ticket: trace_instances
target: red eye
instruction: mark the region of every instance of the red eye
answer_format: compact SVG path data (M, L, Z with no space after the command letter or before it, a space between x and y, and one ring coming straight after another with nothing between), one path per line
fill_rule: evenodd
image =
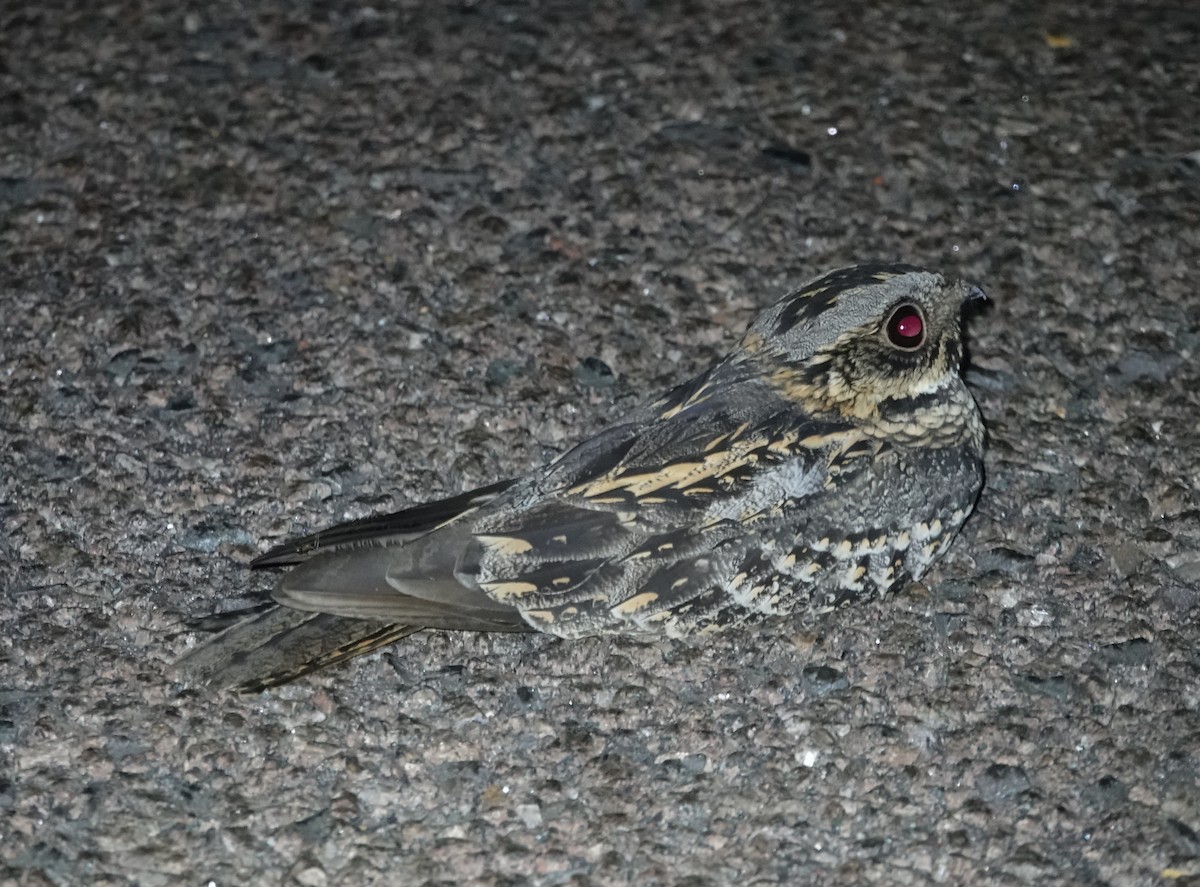
M892 344L899 348L910 350L920 347L924 340L925 323L921 311L913 304L902 304L894 310L887 324L887 335Z

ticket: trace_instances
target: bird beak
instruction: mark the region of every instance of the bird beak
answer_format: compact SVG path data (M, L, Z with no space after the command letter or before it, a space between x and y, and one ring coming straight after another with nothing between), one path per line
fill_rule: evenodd
M964 303L976 303L981 302L985 303L991 301L985 291L978 284L968 284L966 290L966 294L963 301Z

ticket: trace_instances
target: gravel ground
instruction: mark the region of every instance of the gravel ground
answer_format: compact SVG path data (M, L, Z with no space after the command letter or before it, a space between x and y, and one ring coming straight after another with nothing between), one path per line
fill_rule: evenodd
M1195 284L1200 242L1200 11L1194 3L770 4L765 2L428 4L80 2L0 7L0 624L0 884L949 884L1200 885L1200 301ZM974 519L925 584L826 618L722 637L705 646L424 634L345 668L253 697L176 683L167 666L201 639L197 619L256 600L271 584L242 565L271 542L342 519L395 508L528 470L720 355L759 308L823 269L874 259L914 261L983 283L995 305L971 323L969 379L989 423L988 484Z

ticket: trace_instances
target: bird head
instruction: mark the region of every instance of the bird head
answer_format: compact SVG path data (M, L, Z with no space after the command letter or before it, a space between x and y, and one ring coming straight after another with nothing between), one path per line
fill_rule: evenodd
M814 415L833 413L859 420L881 420L910 411L928 410L944 402L960 402L966 393L958 372L962 356L961 316L964 303L987 298L979 288L959 281L948 281L940 274L907 265L860 265L828 273L776 302L756 319L731 355L731 361L752 363L767 383Z

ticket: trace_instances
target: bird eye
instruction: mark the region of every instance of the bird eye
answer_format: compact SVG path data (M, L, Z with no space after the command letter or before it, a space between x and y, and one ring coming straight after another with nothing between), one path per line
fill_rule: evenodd
M923 316L918 307L909 303L899 305L893 311L886 325L888 337L892 344L901 349L912 350L921 346L925 338L925 324Z

